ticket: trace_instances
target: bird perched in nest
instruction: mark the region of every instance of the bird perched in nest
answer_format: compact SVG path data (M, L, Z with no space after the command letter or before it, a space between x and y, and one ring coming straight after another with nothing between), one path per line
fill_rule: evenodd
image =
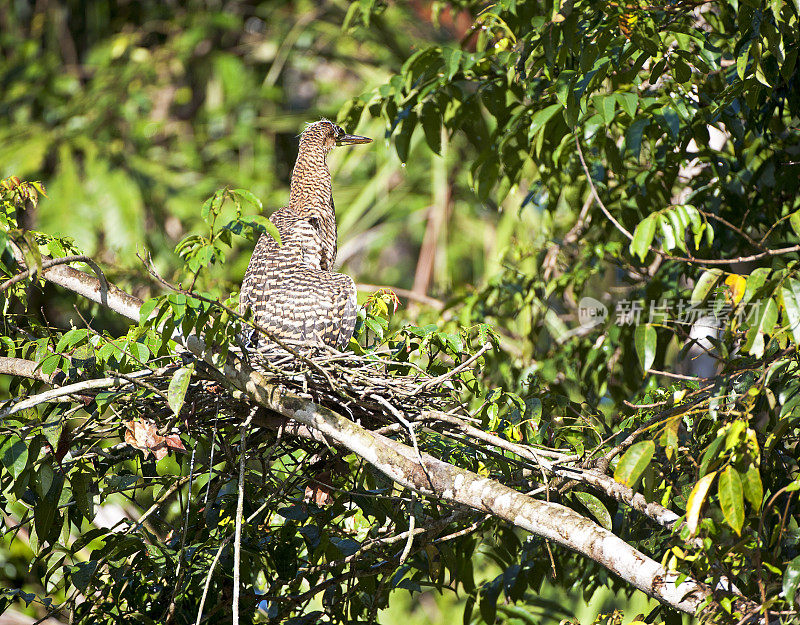
M289 204L273 213L270 218L280 234L280 246L270 235L262 235L256 245L242 284L239 310L244 314L249 307L253 313L253 320L279 339L297 344L316 346L325 345L341 349L347 344L354 331L357 309L355 284L349 276L332 271L337 251L337 231L330 173L325 159L334 146L370 143L371 138L346 134L342 128L324 119L308 125L300 136L298 157L292 173ZM262 336L252 333L245 346L262 351L270 344Z

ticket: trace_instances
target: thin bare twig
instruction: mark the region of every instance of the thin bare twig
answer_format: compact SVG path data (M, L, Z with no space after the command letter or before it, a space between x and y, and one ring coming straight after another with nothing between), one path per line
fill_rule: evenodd
M241 539L245 475L246 439L249 426L252 420L252 411L243 423L240 429L240 452L239 475L238 496L235 528L233 582L233 601L232 605L233 617L233 625L239 625L240 568L241 552Z
M647 372L649 374L660 375L671 378L689 381L706 381L710 379L710 378L701 377L681 374L671 372L652 369L648 369Z
M762 250L766 250L763 244L763 238L761 242L756 241L740 228L736 226L724 218L714 213L698 209L699 213L707 218L711 218L723 224L744 238L750 244Z
M614 218L601 199L594 184L583 154L579 139L575 136L575 142L579 157L589 184L591 192L601 210L609 221L622 233L630 240L633 240L633 235L618 221Z
M422 383L419 388L420 390L437 385L451 378L465 369L475 362L477 359L492 347L491 342L486 342L477 352L468 359L448 372L435 378L433 378Z
M411 492L411 497L409 503L409 523L406 542L398 563L398 567L402 566L405 562L409 555L413 544L416 519L414 512L415 498L415 494L413 490Z
M756 254L727 259L703 259L670 255L650 245L648 249L667 260L683 262L700 265L722 265L736 263L751 262L762 258L781 255L800 251L800 244L777 249L769 249ZM578 154L589 184L591 191L604 214L619 231L632 241L634 236L616 220L601 200L593 181L584 157L580 142L576 136L575 141Z
M144 370L122 376L121 374L110 377L88 380L49 390L29 397L0 412L0 418L5 418L26 409L34 407L40 404L52 401L58 398L81 393L86 391L117 386L127 383L136 383L136 378L154 374L153 370Z

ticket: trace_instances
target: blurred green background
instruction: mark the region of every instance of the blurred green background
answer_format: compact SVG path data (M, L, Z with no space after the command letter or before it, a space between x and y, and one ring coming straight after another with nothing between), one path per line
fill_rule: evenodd
M348 2L100 2L2 2L0 22L0 175L43 180L50 195L27 220L28 227L73 237L78 246L108 267L113 278L145 298L152 286L143 282L139 255L152 254L157 266L168 278L179 265L173 246L185 235L199 228L201 203L219 187L247 188L262 199L267 213L285 204L300 131L306 123L324 117L333 118L348 99L381 86L424 41L457 42L471 22L469 15L446 12L436 21L425 2L400 5L364 25L348 27ZM421 131L412 138L409 163L401 163L387 138L387 121L365 117L359 128L348 128L376 139L370 146L336 150L329 157L340 228L339 263L357 282L395 286L445 298L453 289L480 282L497 270L497 261L517 222L516 210L506 213L477 200L466 184L468 150L458 136L440 157L412 145L422 141ZM223 292L237 289L248 260L249 243L244 240L225 265L209 273L205 287ZM509 206L519 206L519 197L506 199ZM536 228L535 215L525 228Z

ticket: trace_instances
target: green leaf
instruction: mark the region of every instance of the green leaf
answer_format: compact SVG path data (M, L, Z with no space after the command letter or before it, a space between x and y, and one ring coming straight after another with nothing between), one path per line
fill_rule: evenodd
M795 603L795 599L798 586L800 583L800 556L798 556L789 562L785 571L784 571L782 587L786 599L792 603Z
M455 76L460 66L460 61L463 53L461 49L448 47L442 49L442 55L444 59L447 72L446 80L449 81Z
M144 325L148 320L156 307L158 306L161 301L161 297L156 297L148 299L144 302L140 308L139 314L140 320L140 325Z
M697 282L692 292L690 299L692 305L696 307L705 302L711 291L718 282L723 273L720 269L712 269L704 272Z
M261 200L248 190L244 189L235 189L231 191L232 195L253 206L259 211L263 211L263 204Z
M687 252L685 241L685 233L689 224L688 218L684 211L678 209L676 206L675 208L666 212L665 216L669 220L675 241L675 245L684 252ZM664 216L662 216L662 221L664 221Z
M624 454L620 460L615 470L614 477L615 480L632 488L640 476L652 460L655 450L655 443L652 441L642 441L631 446Z
M708 446L702 456L699 473L699 474L704 476L709 466L714 464L718 460L721 449L725 442L725 436L719 435Z
M633 119L635 116L639 101L638 95L631 93L617 93L615 96L623 110Z
M612 519L607 509L599 498L589 493L579 491L574 493L575 497L585 506L590 513L598 522L602 526L610 531L612 528Z
M749 302L759 291L764 285L771 270L769 267L760 267L751 271L746 280L746 286L744 294L740 303L742 304Z
M478 197L482 200L487 200L493 187L497 181L499 172L499 162L494 159L490 159L483 162L478 169L476 178L476 190Z
M635 330L635 348L642 368L645 373L650 369L655 359L657 344L657 334L655 328L650 324L638 325Z
M650 122L649 120L640 118L635 120L628 128L625 135L625 146L626 150L630 151L633 157L638 159L641 151L641 145L643 136L645 129L649 126Z
M36 490L41 494L34 509L34 525L40 541L52 541L51 530L59 528L54 527L54 523L58 517L58 505L63 485L63 476L55 474L50 466L46 464L42 466L37 474Z
M56 414L49 417L48 422L42 425L42 432L53 450L57 449L59 441L60 441L63 429L63 422L60 416Z
M665 448L665 452L668 459L672 460L678 451L678 432L681 422L681 416L677 416L667 420L664 426L659 442L661 446Z
M751 317L751 326L747 333L747 337L744 346L746 352L759 358L763 356L765 348L764 334L772 334L778 317L778 307L773 298L769 297L758 302L756 306L756 314Z
M28 458L28 448L24 441L15 435L10 435L4 440L0 446L0 461L11 474L16 479L25 468Z
M630 244L629 249L630 253L639 258L643 262L649 250L651 244L655 235L655 231L658 215L651 214L638 224L634 232L633 238Z
M562 104L554 104L537 111L532 117L528 132L528 136L529 140L533 138L547 123L557 112L563 109Z
M741 50L736 65L738 75L741 81L744 79L749 58L750 45L745 45Z
M781 294L783 299L784 309L790 332L796 344L800 345L800 281L788 277L784 282L781 288Z
M395 139L395 148L401 163L405 164L408 160L410 142L412 135L417 123L417 114L411 110L403 121L400 130Z
M789 219L790 224L795 234L800 237L800 210L792 213Z
M744 520L744 503L742 483L739 475L735 468L728 466L720 475L718 486L718 491L720 499L720 505L724 516L729 526L735 531L737 535L741 535L741 531Z
M194 372L194 363L187 367L183 367L177 370L173 376L168 387L168 403L173 412L177 416L179 414L184 402L186 393L191 380L191 377Z
M756 511L760 511L763 498L763 486L759 470L757 466L751 465L742 477L742 484L744 495L747 500Z
M55 474L52 467L48 464L41 464L36 474L35 488L40 497L46 496L50 490L54 482Z
M649 81L651 85L656 83L665 70L666 64L666 59L662 59L654 65L649 77Z
M441 154L441 115L436 105L429 101L423 104L421 114L421 123L427 144L434 153Z
M59 353L86 339L88 335L88 330L84 328L74 328L65 333L58 342L55 351Z
M48 356L41 362L40 369L45 375L51 375L58 368L63 358L58 354L53 354Z
M142 343L138 342L128 343L128 350L132 356L142 363L146 363L149 359L150 355L150 351L147 346Z
M593 99L594 106L600 114L605 124L609 125L613 122L615 115L616 99L613 94L611 95L605 95L595 96Z
M262 232L270 235L277 243L280 247L282 244L280 234L277 228L273 222L261 216L255 215L250 217L249 221L243 221L239 220L239 223L246 227L245 230L248 234L243 236L251 236L248 231L258 232ZM236 234L240 234L239 232L235 232L235 227L229 224L230 228L225 226ZM252 237L255 241L259 237Z
M95 513L93 497L90 491L92 481L87 474L81 471L77 471L70 475L70 481L72 489L72 493L79 511L85 518L91 522L94 518Z
M671 60L672 64L673 74L676 81L682 83L688 83L691 79L692 75L690 67L678 56L673 56Z
M686 522L691 536L695 536L700 520L701 510L713 481L716 476L716 470L700 479L693 488L687 500L686 515Z
M92 577L97 567L97 561L91 561L78 563L70 568L69 577L70 583L76 588L85 594L89 586Z
M485 583L480 589L479 598L479 609L482 619L489 625L494 625L496 617L498 598L502 588L502 583L503 577L500 575L490 582Z
M658 215L658 221L660 226L663 239L662 248L667 251L674 249L678 245L677 243L679 232L674 231L673 226L668 218L664 215Z

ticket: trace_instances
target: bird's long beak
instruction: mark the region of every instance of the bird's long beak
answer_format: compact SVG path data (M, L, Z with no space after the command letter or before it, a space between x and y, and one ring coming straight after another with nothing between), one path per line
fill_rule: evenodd
M341 136L336 139L336 145L348 145L363 144L372 142L371 138L363 136L346 134Z

